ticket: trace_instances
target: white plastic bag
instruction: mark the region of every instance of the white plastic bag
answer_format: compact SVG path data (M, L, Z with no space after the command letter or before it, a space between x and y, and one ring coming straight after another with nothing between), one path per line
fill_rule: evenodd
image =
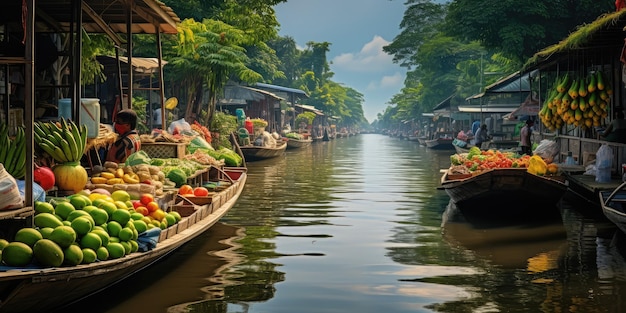
M556 141L553 140L543 139L535 149L532 153L541 157L546 160L552 160L556 157L560 150L559 145Z
M611 178L611 172L613 157L613 150L606 144L602 144L596 153L596 177L595 181L602 183L610 182Z
M21 208L23 207L23 201L19 189L18 185L14 177L9 174L5 169L3 164L0 163L0 210L7 210Z
M187 132L191 132L192 130L191 125L183 118L182 117L181 119L174 121L170 124L168 128L168 132L171 134L181 134Z

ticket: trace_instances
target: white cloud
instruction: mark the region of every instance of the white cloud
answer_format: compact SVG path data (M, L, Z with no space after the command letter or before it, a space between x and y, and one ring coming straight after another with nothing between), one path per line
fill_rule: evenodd
M358 53L344 53L332 59L332 67L341 70L361 72L375 72L387 70L393 64L391 55L389 55L381 49L390 43L377 34L372 40L364 45Z
M387 89L394 89L398 90L402 88L404 84L404 79L405 75L401 73L397 72L393 75L386 75L381 78L377 81L370 82L367 88L368 90Z

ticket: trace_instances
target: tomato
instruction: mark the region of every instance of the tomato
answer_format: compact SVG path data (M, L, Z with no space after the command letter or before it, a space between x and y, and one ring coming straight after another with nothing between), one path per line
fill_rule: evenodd
M184 195L193 194L193 188L191 185L185 184L180 187L178 191L179 194Z
M195 196L202 196L200 197L208 196L209 193L207 188L203 187L197 187L193 189L193 192Z
M153 201L154 201L154 196L151 194L147 193L143 193L142 195L141 193L140 200L141 204L145 205L144 206Z
M141 206L143 206L142 202L138 200L132 200L131 203L133 204L133 208L136 209Z

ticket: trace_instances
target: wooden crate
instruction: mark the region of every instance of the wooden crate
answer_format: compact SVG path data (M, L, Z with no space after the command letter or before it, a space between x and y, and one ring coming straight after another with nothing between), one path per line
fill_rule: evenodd
M153 143L141 143L141 149L145 152L152 158L182 158L186 153L186 149L187 145L184 143L157 142Z

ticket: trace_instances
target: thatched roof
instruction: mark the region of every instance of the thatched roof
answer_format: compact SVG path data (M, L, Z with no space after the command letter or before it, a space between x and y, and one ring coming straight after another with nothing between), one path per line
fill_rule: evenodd
M598 64L606 61L607 56L619 52L624 44L624 26L626 26L626 10L621 10L616 12L608 13L601 16L593 22L586 24L580 26L566 38L557 44L548 47L538 52L525 63L523 71L536 68L543 68L559 64L564 65L570 65L577 57L585 62Z

